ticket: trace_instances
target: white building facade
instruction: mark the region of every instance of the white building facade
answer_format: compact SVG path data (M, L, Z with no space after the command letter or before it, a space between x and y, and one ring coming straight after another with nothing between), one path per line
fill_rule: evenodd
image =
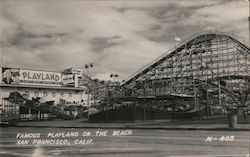
M61 105L68 106L72 105L79 106L84 106L89 107L93 102L92 97L88 91L88 87L85 75L83 74L82 69L73 68L67 69L61 72L49 71L15 68L1 67L0 70L0 113L4 112L6 108L10 108L10 103L6 102L6 98L10 97L10 93L17 92L29 100L39 97L41 104L49 101L53 101L55 105Z

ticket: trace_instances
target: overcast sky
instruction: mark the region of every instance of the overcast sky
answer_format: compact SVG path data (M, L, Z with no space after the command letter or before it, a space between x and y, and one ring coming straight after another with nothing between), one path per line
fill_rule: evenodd
M101 79L105 79L109 77L110 73L116 73L120 75L119 80L124 79L139 69L171 48L175 45L174 37L179 37L183 40L195 33L207 30L215 30L233 33L237 36L239 40L248 43L249 28L247 19L249 14L249 4L248 0L235 0L231 1L227 0L222 1L216 0L200 0L180 1L178 2L169 0L161 1L85 1L77 0L73 1L45 0L18 0L14 1L8 0L0 0L0 48L1 66L41 69L60 71L69 67L84 67L85 63L93 63L95 67L91 69L90 75Z

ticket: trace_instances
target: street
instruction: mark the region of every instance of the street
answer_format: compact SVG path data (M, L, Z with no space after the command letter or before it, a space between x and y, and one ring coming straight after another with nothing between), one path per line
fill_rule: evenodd
M105 129L63 128L54 128L11 127L7 128L1 128L0 140L0 146L1 152L0 156L5 157L17 157L21 156L30 157L66 157L71 156L78 157L87 156L91 157L98 156L110 157L111 156L126 157L130 156L145 157L152 157L156 156L169 157L179 157L183 156L196 157L222 156L241 157L245 157L249 156L249 132L239 131L212 131L190 130L171 130L149 129L128 130L124 129ZM52 143L56 140L60 140L66 143ZM50 141L46 143L43 139L50 139Z

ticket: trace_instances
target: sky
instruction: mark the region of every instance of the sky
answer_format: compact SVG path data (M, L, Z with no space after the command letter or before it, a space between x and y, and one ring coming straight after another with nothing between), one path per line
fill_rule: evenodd
M37 69L55 71L61 71L69 67L78 68L84 68L84 64L93 63L94 67L89 70L89 75L94 78L105 79L109 79L111 73L119 75L118 81L125 79L142 67L166 52L177 44L174 38L178 37L184 40L190 36L199 32L212 30L221 31L232 34L241 42L249 43L249 28L247 19L249 15L249 0L205 0L173 1L175 0L139 1L111 1L57 0L0 0L0 66Z

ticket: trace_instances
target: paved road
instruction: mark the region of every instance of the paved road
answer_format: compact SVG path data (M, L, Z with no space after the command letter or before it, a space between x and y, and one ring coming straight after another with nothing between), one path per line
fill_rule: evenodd
M0 128L0 141L1 157L66 157L70 156L77 157L94 157L96 156L109 157L113 156L118 157L153 157L157 156L166 157L181 157L185 156L192 157L222 157L226 156L237 157L247 157L249 154L249 132L237 131L209 131L189 130L185 131L181 130L159 130L155 129L129 130L120 130L120 132L113 132L117 130L111 129L102 130L94 129L75 129L65 128L61 129L57 128ZM61 140L57 145L49 143L45 144L44 139L50 140L49 142L53 142L52 140ZM61 137L69 135L66 132L71 132L70 137ZM30 136L30 138L25 138L25 136ZM69 143L59 143L65 141ZM121 136L114 136L113 133L117 135ZM27 134L29 133L37 133L35 134ZM36 145L32 143L36 141ZM19 139L19 145L17 143Z

